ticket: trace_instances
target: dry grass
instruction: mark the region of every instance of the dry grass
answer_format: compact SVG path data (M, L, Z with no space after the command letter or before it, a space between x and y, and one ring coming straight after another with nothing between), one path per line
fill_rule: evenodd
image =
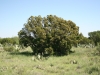
M71 49L75 51L75 53L73 53L67 56L58 57L52 56L47 59L39 60L36 59L35 62L33 59L32 61L33 54L32 56L31 51L28 47L26 50L27 51L24 51L16 53L2 52L0 52L0 75L100 75L100 56L93 55L94 50L95 52L95 47L94 49L88 48L73 48ZM75 61L76 63L73 62Z

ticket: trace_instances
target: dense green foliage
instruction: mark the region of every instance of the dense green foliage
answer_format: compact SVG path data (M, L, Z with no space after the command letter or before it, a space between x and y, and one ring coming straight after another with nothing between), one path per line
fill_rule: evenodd
M70 21L67 21L54 15L55 16L51 15L47 15L47 17L43 17L43 18L40 16L32 16L29 18L27 23L23 25L25 26L21 29L23 30L20 30L18 34L20 39L20 44L23 44L25 46L30 46L32 49L34 53L45 53L50 54L63 55L68 54L72 46L72 44L76 44L78 39L79 32L79 28L78 25L77 27L75 23L69 20Z
M94 32L89 32L88 35L89 35L89 39L93 40L96 46L99 42L100 44L100 31L92 31Z

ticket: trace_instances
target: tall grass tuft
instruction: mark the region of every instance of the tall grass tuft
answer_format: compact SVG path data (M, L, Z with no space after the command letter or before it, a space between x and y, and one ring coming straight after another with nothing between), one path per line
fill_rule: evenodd
M11 52L15 50L15 48L11 46L7 47L5 45L4 50L10 52Z
M99 55L100 55L100 45L98 45L96 49L96 54Z

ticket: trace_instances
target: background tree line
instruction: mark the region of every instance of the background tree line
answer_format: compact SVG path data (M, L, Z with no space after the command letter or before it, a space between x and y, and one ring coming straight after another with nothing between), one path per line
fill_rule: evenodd
M90 43L95 45L96 47L99 43L100 45L100 31L98 29L97 31L93 31L88 33L88 37L84 37L82 33L79 34L79 39L80 37L79 43L82 44L89 44Z
M12 52L14 51L15 52L21 49L22 48L19 43L19 38L17 37L11 37L7 38L0 38L0 49L5 51Z
M10 37L8 38L0 38L0 43L3 45L8 44L6 43L14 45L17 44L18 46L19 42L19 38L17 37Z

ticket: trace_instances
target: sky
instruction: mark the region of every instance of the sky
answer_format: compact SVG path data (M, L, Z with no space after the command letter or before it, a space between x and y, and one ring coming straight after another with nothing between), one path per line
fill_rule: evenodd
M55 15L62 18L66 20L70 20L74 22L78 27L79 25L79 32L83 34L86 37L88 37L88 33L94 31L100 30L100 0L0 0L0 37L4 38L7 37L11 37L18 36L18 32L23 28L24 23L27 23L28 18L31 16L36 16L41 15L42 17L46 17L48 15Z

